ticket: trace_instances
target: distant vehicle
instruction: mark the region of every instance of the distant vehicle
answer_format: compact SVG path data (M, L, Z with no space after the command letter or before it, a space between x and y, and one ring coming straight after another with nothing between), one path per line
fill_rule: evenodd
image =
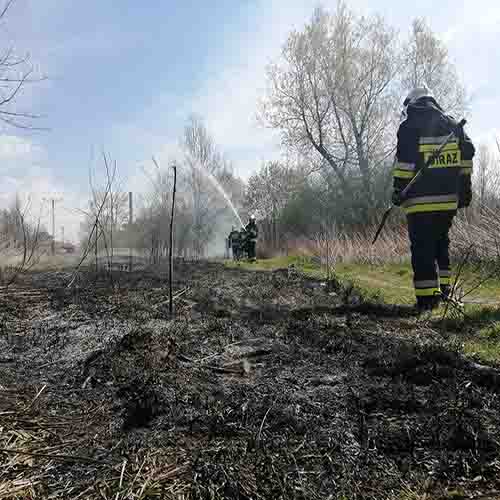
M64 252L67 253L74 253L76 249L75 245L74 245L70 243L64 243L61 247Z

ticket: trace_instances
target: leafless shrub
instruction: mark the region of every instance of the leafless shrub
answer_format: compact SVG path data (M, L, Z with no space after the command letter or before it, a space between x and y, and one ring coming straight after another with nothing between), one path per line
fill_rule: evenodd
M484 264L496 261L500 252L500 212L492 209L486 206L482 206L481 211L472 218L465 215L457 217L453 226L451 235L452 253L457 261L461 259L465 254L469 254L469 262L482 263Z
M2 234L4 241L4 258L6 262L12 262L6 273L5 266L2 273L2 277L7 288L14 283L21 273L28 271L36 265L45 251L42 247L42 243L48 239L46 232L41 229L40 217L30 222L32 218L32 205L30 197L23 208L19 198L16 196L15 204L10 211L5 211L3 215L4 223L7 218L9 223L4 227Z
M75 269L71 280L67 287L71 287L75 281L80 267L87 258L93 248L95 252L95 263L97 272L98 245L99 237L105 234L102 217L108 202L116 176L116 163L111 171L110 169L108 159L105 153L103 153L103 159L106 171L107 182L104 190L102 196L98 196L91 180L91 187L93 195L93 203L90 212L86 214L92 222L91 228L88 234L87 240L83 248L82 255ZM107 243L105 243L107 249Z
M455 292L460 299L471 294L489 281L500 277L500 198L498 190L500 179L498 156L487 146L483 144L479 148L473 180L474 196L472 206L457 218L452 231L452 253L455 261L459 263L457 267ZM472 278L466 276L466 270L473 271ZM500 154L500 146L497 142L498 151Z
M213 256L218 250L222 254L224 237L229 233L232 224L236 224L236 220L221 192L217 189L216 184L220 185L234 205L240 206L244 193L244 183L234 175L232 165L219 150L201 118L192 116L185 128L181 143L180 155L168 159L164 164L175 163L178 167L177 174L178 189L176 199L176 216L174 254L185 258L196 259L205 258L207 254ZM136 249L144 253L152 264L159 264L169 254L169 226L172 197L172 175L153 158L154 170L142 169L150 184L149 188L142 196L142 205L138 210L138 217L132 229L131 239Z

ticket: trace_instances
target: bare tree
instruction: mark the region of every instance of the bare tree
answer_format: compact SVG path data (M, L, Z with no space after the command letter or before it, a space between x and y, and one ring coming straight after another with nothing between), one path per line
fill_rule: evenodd
M221 199L221 194L217 187L217 183L223 187L231 183L233 177L231 165L218 149L202 120L198 117L192 116L185 128L182 143L182 148L184 152L184 164L187 175L183 178L190 195L190 210L192 217L192 243L195 256L199 257L205 254L207 245L214 236L217 224L222 216L227 210L227 201Z
M309 23L300 31L292 31L282 49L281 57L267 68L268 89L259 106L259 117L264 124L280 131L284 148L297 150L311 158L316 163L326 183L330 183L331 192L340 190L343 200L354 200L353 209L359 214L358 219L367 223L378 206L386 203L386 187L379 183L391 181L385 173L387 161L394 151L399 111L405 93L413 86L427 83L448 112L463 108L464 92L454 66L449 60L446 47L422 20L414 21L411 34L407 40L401 40L394 29L379 15L364 17L356 16L341 0L333 13L317 8Z
M248 183L245 202L248 211L255 213L260 219L271 215L277 216L289 199L303 183L304 175L299 171L277 161L270 161L263 164L258 172L251 176Z
M145 251L149 256L151 262L155 264L168 254L169 248L168 228L169 218L168 208L171 204L171 177L168 176L168 172L162 169L157 171L151 178L152 184L151 190L144 195L144 205L140 211L137 222L133 227L135 246ZM189 193L186 193L184 183L183 190L176 199L176 225L174 245L174 255L188 257L192 246L192 215L190 207Z
M290 200L304 185L306 181L304 172L297 168L292 168L275 160L262 164L259 172L250 177L247 188L245 202L247 210L256 214L263 232L264 239L276 249L280 241L280 234L279 221L282 211Z
M16 194L14 203L10 210L4 210L2 214L0 228L0 236L5 236L4 240L10 242L2 249L7 260L13 260L14 265L10 267L11 269L7 277L3 276L6 280L7 287L14 283L20 274L29 270L37 264L44 253L43 244L49 240L49 234L41 227L41 216L34 217L33 214L31 197L29 198L24 205L21 202L20 197Z
M488 176L491 166L491 155L488 146L484 144L481 144L478 151L478 157L474 174L474 186L476 193L476 200L479 206L479 212L482 213L486 200Z
M75 271L74 278L81 264L85 261L92 250L94 250L96 271L98 267L99 250L105 249L108 267L111 271L113 264L113 235L116 228L115 224L118 219L117 214L119 213L120 201L123 206L124 195L112 197L117 185L117 167L116 162L111 166L107 155L103 152L102 154L106 177L106 184L104 188L100 189L95 187L91 172L89 172L89 181L92 197L89 203L89 207L87 211L81 211L86 218L85 222L82 225L82 254L81 259ZM73 278L69 286L74 282Z
M447 112L461 115L464 110L466 97L464 87L459 78L455 67L450 61L447 47L430 28L425 19L419 18L413 21L410 35L403 47L403 62L401 75L402 91L406 92L412 88L425 83L432 91L434 96Z
M497 208L500 204L500 177L499 162L497 154L486 144L480 144L478 150L474 164L473 183L473 190L474 192L472 208L473 215L482 216L486 209L493 210Z
M9 125L21 128L33 128L32 121L40 116L28 112L22 111L16 108L16 103L26 85L36 82L39 82L45 78L40 75L37 75L29 55L19 56L12 45L0 51L0 120ZM15 2L14 0L6 0L0 8L0 21L4 20Z
M208 243L213 243L222 227L226 224L227 206L214 184L220 184L231 199L242 202L244 195L244 183L234 175L231 164L218 149L200 118L192 117L186 127L183 142L184 158L174 160L180 166L176 202L176 229L174 254L186 257L199 257L207 253ZM169 253L170 247L168 231L172 200L172 176L170 171L161 168L153 157L153 170L143 170L151 185L145 193L136 193L143 203L137 207L138 215L133 225L127 224L127 199L116 177L116 165L110 169L106 155L103 160L106 168L106 186L96 189L91 177L90 182L92 194L89 210L85 212L86 220L82 227L82 245L87 253L93 249L96 253L105 250L109 262L113 260L113 247L126 241L127 245L148 254L152 263L157 263Z
M387 154L390 149L389 135L394 118L394 95L391 86L397 70L396 33L380 17L358 18L343 3L339 3L336 13L330 14L320 8L316 10L312 19L302 32L292 32L283 48L281 61L268 67L269 91L261 105L261 117L267 125L281 130L284 146L306 150L312 149L326 161L322 165L332 169L345 195L350 195L353 189L363 189L367 204L373 203L372 184L373 169Z
M162 170L153 157L153 162L155 169L152 174L147 174L151 184L151 190L146 197L146 205L142 217L146 221L145 228L146 231L145 238L148 243L145 247L149 249L150 257L153 263L157 263L161 257L165 257L168 254L169 246L168 221L170 216L169 212L171 204L172 182L171 176L167 170Z
M182 141L184 153L184 159L178 158L166 163L169 165L173 162L179 166L178 190L176 198L176 223L173 254L186 257L199 257L206 253L208 244L218 236L218 232L225 223L224 218L228 210L220 194L215 187L214 182L220 184L232 200L242 200L244 195L244 186L241 180L234 176L230 162L219 152L200 118L192 117L189 121ZM159 164L153 158L154 171L144 171L152 186L144 196L144 203L139 216L139 222L135 228L138 245L149 253L152 262L156 263L169 252L168 222L170 218L172 187L172 176L169 170L160 168Z

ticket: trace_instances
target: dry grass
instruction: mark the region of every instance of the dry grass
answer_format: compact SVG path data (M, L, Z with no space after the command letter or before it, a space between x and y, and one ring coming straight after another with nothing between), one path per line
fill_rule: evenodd
M334 235L321 235L317 237L313 249L315 255L321 255L323 263L333 265L341 263L353 263L377 265L387 263L399 263L406 262L409 258L409 248L406 230L404 227L387 228L388 229L380 235L376 243L372 245L372 241L376 228L364 232L350 233L338 233Z
M411 494L430 475L438 481L436 488L460 481L483 492L498 482L498 401L491 386L481 386L459 363L455 346L443 341L431 327L400 316L405 308L365 307L355 295L348 303L337 287L323 287L320 281L281 271L270 274L230 270L213 263L197 263L178 268L179 285L190 287L179 302L174 319L167 319L154 305L165 301L164 268L127 277L128 288L122 290L87 288L74 303L69 295L53 292L37 313L31 301L6 297L11 320L23 320L26 334L36 328L51 306L51 326L35 340L5 350L12 360L0 374L0 449L0 494L0 498L29 499L252 499L389 498L388 493L406 487ZM45 273L51 284L65 279ZM21 301L32 315L18 311ZM481 484L474 481L479 473L485 478ZM32 276L33 285L41 278Z
M370 265L399 264L408 262L410 258L409 242L406 225L386 226L380 235L376 243L371 243L377 227L367 228L361 232L330 232L317 235L314 240L306 239L296 239L289 242L289 254L298 255L304 255L320 258L323 265L352 264L366 264ZM471 263L497 263L500 258L500 214L484 206L481 212L473 215L461 213L455 218L450 236L451 244L451 252L455 261L460 262L465 259ZM265 251L266 257L269 252Z
M453 226L451 238L452 244L452 251L457 258L467 255L470 260L476 262L497 262L500 258L500 213L487 207L483 207L472 214L461 214L456 218Z
M377 227L367 227L363 232L359 231L344 232L338 231L319 234L313 239L303 238L295 238L287 241L287 255L300 255L316 258L323 265L333 266L339 264L361 264L378 265L392 263L402 264L408 261L410 257L409 246L406 227L399 225L385 228L374 245L372 241ZM259 248L262 258L271 258L275 257L280 253L266 248Z
M35 270L42 270L57 269L77 264L78 254L60 254L53 256L48 253L44 252L36 256L32 265L30 265L30 269ZM20 266L22 263L22 255L17 252L2 252L0 255L0 268L14 268Z
M98 431L97 421L102 417L98 406L87 411L71 411L70 404L65 408L44 408L47 401L38 407L49 391L45 385L37 390L0 386L0 457L2 464L0 471L0 499L19 500L31 500L47 498L61 498L114 500L155 498L182 499L189 488L190 461L177 450L174 455L165 449L147 448L118 460L109 451L105 454L91 441ZM62 477L72 478L63 482ZM119 448L119 441L114 448Z
M74 451L81 445L82 437L78 437L77 431L86 416L58 415L41 412L38 404L45 396L46 387L42 386L36 392L26 388L8 387L0 387L0 398L2 411L0 413L0 454L3 466L0 471L0 499L28 499L43 498L43 491L54 478L54 472L61 463L94 463L101 466L100 462L89 457L76 455ZM28 471L34 472L29 481L25 479ZM73 493L69 490L68 495Z

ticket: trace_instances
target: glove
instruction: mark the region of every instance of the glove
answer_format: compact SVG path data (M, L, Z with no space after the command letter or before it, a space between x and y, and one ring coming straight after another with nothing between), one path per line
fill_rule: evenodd
M401 197L401 193L399 190L395 190L392 195L392 202L394 206L400 206L402 202Z
M469 206L472 200L472 189L470 176L465 177L459 185L458 196L458 208L460 209L465 208Z
M465 207L469 207L471 203L472 199L472 192L470 191L466 194L465 199Z
M466 192L463 196L459 198L458 207L460 209L469 207L470 203L471 205L472 197L472 193L470 192Z

